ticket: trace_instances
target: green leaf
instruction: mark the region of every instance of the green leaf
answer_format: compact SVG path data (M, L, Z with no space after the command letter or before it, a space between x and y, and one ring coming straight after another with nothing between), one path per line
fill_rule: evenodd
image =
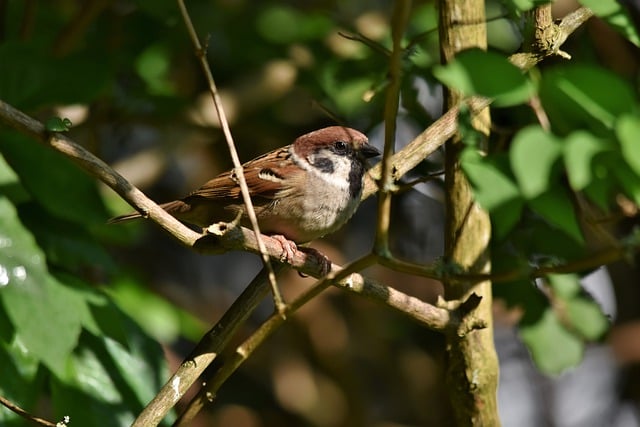
M549 224L553 225L577 242L583 242L583 238L581 230L576 218L570 196L562 186L555 186L536 198L528 201L530 208L543 217Z
M565 262L572 259L577 259L585 256L585 248L583 240L577 240L559 230L557 225L550 223L544 216L537 215L532 218L526 218L525 223L528 228L524 234L513 237L518 240L516 244L525 248L526 253L530 261L538 265L554 265Z
M68 371L65 376L68 380L64 382L53 376L50 383L52 401L56 418L60 418L66 415L70 417L73 424L84 425L99 425L107 427L122 427L130 425L135 418L134 411L138 411L140 407L134 399L129 399L130 395L124 382L114 370L112 361L95 338L86 338L83 333L83 343L79 347L78 351L71 356L68 365Z
M150 94L169 96L175 95L176 91L171 81L170 70L171 59L170 54L166 46L158 43L150 46L138 56L135 66L138 73L145 82Z
M616 134L619 140L621 147L622 155L627 164L629 165L636 175L640 176L640 118L636 116L624 115L618 119L616 126Z
M551 308L547 308L536 322L528 324L521 324L520 329L520 335L527 346L535 363L542 372L548 374L558 374L569 368L576 366L582 360L584 348L584 344L581 340L566 329L559 320Z
M34 198L46 208L50 213L63 219L86 225L104 224L105 220L109 215L106 211L94 180L81 170L67 158L51 149L46 147L23 135L13 132L1 132L0 137L0 150L7 161L20 178L21 182Z
M515 227L520 220L525 203L520 197L516 199L513 199L491 211L492 233L496 239L501 239L507 237L508 233Z
M142 331L135 327L136 332L132 334L131 327L129 333L130 341L127 348L117 342L109 339L104 340L105 349L111 358L118 374L126 381L128 387L136 398L137 405L141 408L150 401L169 376L162 349L159 344L148 338Z
M517 186L510 175L506 156L500 155L495 155L488 158L482 157L474 147L467 147L461 155L461 164L464 172L471 182L476 200L491 214L492 232L497 239L505 237L513 228L518 221L525 203L520 196Z
M461 92L466 96L477 95L493 98L495 106L510 106L524 103L534 94L534 86L522 73L519 69L508 61L506 57L494 52L488 52L477 49L471 49L459 53L452 62L446 65L433 67L433 75L444 84Z
M496 49L508 54L516 52L522 44L522 31L516 20L513 19L513 14L509 14L509 7L504 4L506 2L485 2L486 16L487 44L492 49ZM512 4L510 10L515 11Z
M570 324L570 328L576 332L584 339L593 341L601 337L609 327L610 323L595 300L590 295L583 291L578 275L574 274L556 274L548 276L550 286L552 289L555 297L561 299L560 309L565 309L567 320Z
M483 157L473 148L470 147L465 149L461 155L461 165L465 173L473 185L475 197L486 210L491 211L520 197L517 186L509 175L508 170L503 162L496 158L488 159Z
M579 130L571 134L566 138L564 148L564 161L568 176L569 182L574 190L581 190L588 186L593 180L593 161L596 155L611 149L610 145L605 141L600 139L585 131Z
M607 135L615 124L616 118L623 114L631 112L636 109L635 91L628 83L613 73L600 67L583 65L556 67L544 73L540 87L540 97L544 108L556 132L563 134L568 134L577 128L590 129L598 134Z
M527 315L531 318L536 318L548 307L548 300L532 282L533 281L524 279L516 281L495 283L493 287L495 299L500 299L506 303L508 307L516 307L524 310ZM505 271L512 271L515 265L508 262L510 261L515 262L516 266L519 261L512 256L507 255L508 260L505 263L505 258L502 254L497 257L498 267L499 269L494 272ZM531 268L527 265L522 265L524 274ZM499 264L504 262L504 265Z
M91 272L97 275L104 275L109 272L114 272L117 268L110 256L102 245L96 243L96 237L85 228L79 226L75 223L53 217L40 205L32 202L19 205L19 216L24 225L34 234L40 247L46 255L49 264L65 271L76 273L85 272Z
M636 46L640 46L640 38L632 19L625 8L620 1L614 0L579 0L582 5L591 9L595 15L602 19Z
M90 315L84 298L52 277L47 270L43 253L37 246L32 236L22 225L17 218L16 211L6 198L0 197L0 244L3 248L0 252L0 301L25 348L56 374L62 377L68 355L75 346L83 323Z
M530 10L538 6L546 4L551 2L553 0L512 0L506 3L509 8L512 4L517 9L522 12Z
M559 297L565 300L572 299L579 295L582 289L577 274L551 274L547 276L550 287L554 290L554 296Z
M609 321L599 305L594 301L585 297L568 300L566 304L566 309L573 327L585 340L594 341L600 339L608 329L610 325Z
M113 279L108 291L118 306L130 316L148 333L160 342L169 343L173 342L181 336L197 341L206 330L203 324L190 314L181 310L128 277ZM143 304L146 310L138 310Z
M7 163L0 152L0 194L4 195L12 201L15 205L30 200L30 196L21 184L17 175Z
M63 381L56 377L51 378L52 398L56 419L69 414L73 423L83 426L97 425L109 427L120 427L129 426L144 406L153 396L167 378L166 366L161 348L147 337L130 321L125 323L130 346L125 347L107 337L97 337L87 333L82 334L79 347L70 358L66 375L67 380Z
M549 189L553 182L553 168L561 153L561 145L557 138L545 131L538 124L523 129L515 136L510 152L511 167L524 197L529 199L537 197Z
M38 375L39 361L24 348L24 344L20 342L18 336L4 342L0 341L0 379L0 395L14 402L18 403L23 409L30 410L35 407L41 392L41 388L43 384L43 375ZM23 425L22 423L16 423L16 420L24 420L11 411L5 410L0 410L0 425L4 426Z

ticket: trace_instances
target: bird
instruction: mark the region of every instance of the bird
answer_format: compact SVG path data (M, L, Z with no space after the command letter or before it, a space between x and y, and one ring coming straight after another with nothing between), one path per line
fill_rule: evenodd
M289 253L299 244L306 243L331 233L343 226L354 214L361 200L365 174L368 166L367 160L380 155L379 150L368 143L368 139L363 133L351 128L340 126L330 126L300 136L291 144L271 151L243 164L243 171L261 232L275 238L283 245L283 252ZM159 205L167 212L182 222L205 228L219 221L228 222L238 218L240 225L250 227L236 171L232 169L217 176L183 198ZM139 212L113 217L109 223L118 223L142 217Z

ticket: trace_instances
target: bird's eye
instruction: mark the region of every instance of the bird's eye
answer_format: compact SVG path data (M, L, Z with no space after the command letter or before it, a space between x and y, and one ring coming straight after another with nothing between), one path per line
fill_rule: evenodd
M334 143L334 147L336 152L339 153L346 153L348 149L348 146L346 142L342 141L339 140Z

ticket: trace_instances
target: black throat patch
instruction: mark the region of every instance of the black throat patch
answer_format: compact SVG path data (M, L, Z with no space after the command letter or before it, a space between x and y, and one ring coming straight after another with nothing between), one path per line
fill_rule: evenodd
M362 180L365 170L364 164L361 161L355 160L352 161L350 170L348 178L349 182L349 193L351 198L355 198L359 197L362 189Z

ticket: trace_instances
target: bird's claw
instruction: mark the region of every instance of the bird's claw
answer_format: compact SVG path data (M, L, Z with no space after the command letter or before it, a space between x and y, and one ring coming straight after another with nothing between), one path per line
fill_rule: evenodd
M320 278L326 275L331 271L332 263L329 258L316 249L309 247L302 247L298 248L295 242L292 241L281 235L273 235L271 237L280 243L282 250L280 257L281 262L293 263L296 252L303 252L308 256L313 257L319 266L320 274ZM298 272L302 277L306 277L306 274Z
M286 262L290 264L293 262L295 254L298 249L296 243L292 241L281 235L273 235L271 237L280 243L282 250L280 257L280 262Z
M328 257L318 250L314 248L308 247L301 247L300 250L308 255L306 256L311 256L315 258L320 268L320 277L324 277L331 271L332 267L332 263ZM299 273L300 275L304 277L303 273Z

